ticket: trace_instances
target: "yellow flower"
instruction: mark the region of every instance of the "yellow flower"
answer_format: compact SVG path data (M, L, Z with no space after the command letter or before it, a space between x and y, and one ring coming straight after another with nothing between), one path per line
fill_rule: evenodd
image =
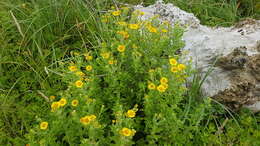
M116 11L113 11L112 14L114 16L118 16L122 13L121 12L120 10Z
M90 117L89 116L85 116L85 117L80 118L80 122L85 125L88 125L91 121Z
M50 96L50 99L53 100L57 97L55 96Z
M79 80L75 82L75 86L79 88L81 88L83 86L83 82L80 80Z
M116 120L112 120L113 125L115 122L116 124Z
M82 72L80 71L79 71L75 73L77 74L75 75L81 76L82 77L86 75Z
M165 29L160 30L165 33L168 32L168 31L169 30Z
M40 125L40 129L42 130L46 130L48 127L48 122L41 122Z
M160 80L161 84L167 84L168 83L168 79L166 77L162 77Z
M51 105L52 112L53 112L59 108L60 106L60 102L53 102Z
M122 128L119 133L124 136L134 136L135 134L135 130L133 130L126 128Z
M137 24L129 24L129 28L135 30L140 28L141 27Z
M87 71L90 71L94 68L90 65L87 65L86 68Z
M73 100L71 103L72 106L76 107L78 105L79 101L77 100Z
M89 116L85 116L81 118L80 117L80 122L85 125L87 125L92 121L96 119L96 116L95 115L91 115Z
M86 60L91 61L93 58L94 57L90 55L86 55L85 58Z
M164 83L160 85L162 85L166 90L168 88L168 84Z
M110 57L110 53L108 52L104 52L100 54L104 59L108 59Z
M158 30L154 27L148 27L149 32L156 33L157 31Z
M77 67L73 65L74 66L69 66L69 68L68 66L69 70L75 72L73 71L77 71Z
M127 24L127 23L123 21L120 21L116 23L119 25L124 26L128 25Z
M183 64L179 64L177 67L179 71L185 70L186 68L187 67Z
M60 106L62 107L66 105L67 101L65 98L61 98L59 101Z
M119 45L117 49L119 52L124 52L126 47L124 46L126 45Z
M136 113L134 110L128 110L126 114L127 117L131 118L135 117Z
M170 58L169 61L170 64L175 66L176 64L177 66L177 62L178 63L176 59L172 58Z
M158 86L157 89L159 92L165 92L166 89L164 85L163 86L162 84Z
M125 40L126 39L130 37L129 36L128 32L124 31L118 31L117 34L119 34L123 36Z
M153 90L157 87L156 86L154 83L149 83L148 85L148 89Z
M174 66L172 67L171 68L171 72L175 73L178 72L178 68Z

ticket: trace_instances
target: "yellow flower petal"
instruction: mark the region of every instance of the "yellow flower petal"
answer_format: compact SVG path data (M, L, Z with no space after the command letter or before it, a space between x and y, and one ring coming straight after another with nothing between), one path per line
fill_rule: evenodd
M48 127L48 122L41 122L40 125L40 129L42 130L46 130Z
M124 52L126 47L124 46L126 45L119 45L117 49L118 51L122 53L123 52Z
M90 65L87 65L86 68L87 71L90 71L94 68Z
M131 118L135 117L136 113L134 110L128 110L126 114L127 117Z
M129 28L135 30L139 29L140 28L139 24L129 24Z
M114 16L118 16L122 13L121 12L120 10L116 11L113 11L112 14Z
M83 87L83 82L80 80L79 80L75 82L75 86L79 88Z
M71 103L72 106L76 107L78 105L79 101L77 100L73 100Z
M178 64L176 63L178 63L176 59L172 58L170 60L169 58L169 63L174 66Z

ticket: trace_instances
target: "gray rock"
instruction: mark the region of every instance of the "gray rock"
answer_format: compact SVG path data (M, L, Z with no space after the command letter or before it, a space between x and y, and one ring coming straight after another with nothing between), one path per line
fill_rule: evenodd
M200 22L193 14L185 12L172 4L164 4L160 1L155 4L147 7L136 6L136 8L146 13L139 19L147 19L155 15L160 15L159 19L163 21L167 20L173 25L177 23L185 27L186 31L184 34L183 39L185 42L185 47L181 50L189 53L181 57L185 60L192 58L194 67L204 75L212 68L212 72L207 77L202 87L202 91L205 96L211 97L235 109L238 109L243 106L248 108L255 112L260 111L260 21L258 20L248 19L239 23L234 26L226 28L222 27L214 28L216 27L209 27L201 25Z

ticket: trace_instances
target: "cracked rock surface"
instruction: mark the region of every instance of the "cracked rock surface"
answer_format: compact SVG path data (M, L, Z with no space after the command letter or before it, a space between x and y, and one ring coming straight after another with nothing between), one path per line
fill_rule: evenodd
M155 4L147 7L136 6L136 8L146 13L140 19L146 19L155 15L160 15L159 19L162 21L168 21L173 25L177 23L180 25L185 26L186 31L184 34L183 39L185 42L185 46L181 51L189 52L187 55L183 56L184 60L188 60L192 58L194 67L204 75L212 68L213 69L202 86L202 91L205 96L213 97L215 99L225 104L233 109L238 109L241 107L246 107L255 112L260 111L260 20L248 19L242 21L231 27L223 28L225 27L209 27L201 25L200 22L193 14L185 12L172 4L165 4L159 1Z

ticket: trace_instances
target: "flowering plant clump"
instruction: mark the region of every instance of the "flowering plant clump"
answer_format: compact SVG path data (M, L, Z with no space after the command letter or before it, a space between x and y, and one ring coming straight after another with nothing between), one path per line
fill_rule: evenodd
M183 29L177 24L173 27L167 22L159 22L156 17L143 21L138 18L145 14L139 11L132 11L128 8L124 7L117 10L110 11L101 17L101 23L103 31L101 40L98 46L94 46L95 50L89 50L86 52L78 53L68 62L63 63L57 72L61 72L62 76L62 80L68 84L67 89L56 93L55 98L52 98L50 105L50 112L46 118L38 119L39 124L26 136L30 144L57 145L127 145L138 144L142 145L146 144L151 145L173 145L177 143L181 143L186 144L185 141L193 138L188 134L191 130L197 131L196 127L200 119L199 116L192 119L197 121L185 121L190 116L189 111L183 111L183 101L187 100L187 93L185 82L191 71L188 62L181 62L178 55L174 54L184 45L181 38L183 34ZM190 129L183 129L187 122L190 124ZM199 107L196 112L199 113L205 108ZM182 116L185 120L181 120Z

